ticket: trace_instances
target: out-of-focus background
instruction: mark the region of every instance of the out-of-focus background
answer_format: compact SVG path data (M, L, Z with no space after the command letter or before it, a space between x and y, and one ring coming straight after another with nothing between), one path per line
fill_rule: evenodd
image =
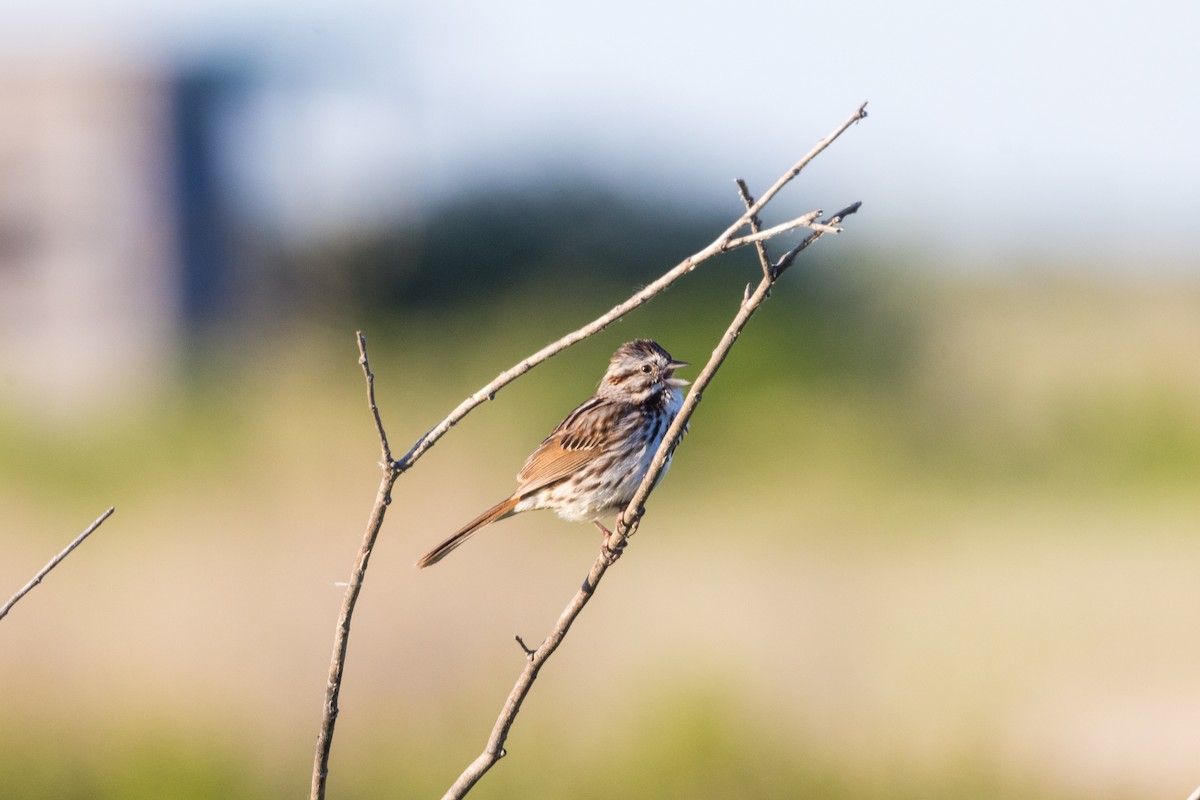
M592 318L709 241L741 212L732 177L760 191L867 99L870 113L775 202L766 222L863 200L846 233L807 252L748 330L709 392L636 540L543 675L511 734L510 754L475 791L480 797L1183 798L1200 783L1200 487L1200 205L1198 8L1194 3L798 4L491 3L46 2L8 7L0 33L0 593L4 598L109 504L118 513L0 624L0 794L24 798L284 798L306 793L335 619L378 480L378 449L355 356L354 330L368 334L383 419L400 452L470 392L538 346ZM599 546L591 528L530 514L488 530L437 568L416 573L414 558L509 490L522 458L595 383L616 344L641 335L659 339L676 357L703 363L757 268L750 251L716 260L608 331L550 361L476 411L399 482L356 615L332 761L330 797L437 796L479 750L523 660L512 635L537 642L575 589Z

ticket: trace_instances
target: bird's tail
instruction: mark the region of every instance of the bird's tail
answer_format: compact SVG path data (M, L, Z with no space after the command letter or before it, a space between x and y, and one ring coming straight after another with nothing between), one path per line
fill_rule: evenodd
M420 559L416 564L417 568L424 568L436 563L442 559L480 529L489 524L512 515L518 502L518 497L510 497L484 512Z

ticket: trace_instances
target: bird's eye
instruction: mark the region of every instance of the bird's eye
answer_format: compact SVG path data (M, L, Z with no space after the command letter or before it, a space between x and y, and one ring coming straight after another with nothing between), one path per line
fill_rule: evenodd
M652 371L651 365L647 364L643 364L641 368L642 372L647 374Z

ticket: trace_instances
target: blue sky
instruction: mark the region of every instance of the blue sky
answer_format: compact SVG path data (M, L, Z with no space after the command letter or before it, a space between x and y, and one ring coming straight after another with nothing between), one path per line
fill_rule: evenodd
M667 202L736 209L731 178L744 177L760 189L866 100L872 116L821 159L781 213L864 200L859 237L872 245L933 251L966 264L990 265L1018 257L1050 254L1083 261L1118 261L1133 269L1194 268L1200 237L1200 160L1194 143L1200 124L1200 5L1196 3L863 1L845 4L608 1L602 9L540 0L506 2L212 2L179 7L147 0L111 0L107 5L21 0L0 35L0 45L14 57L108 57L149 64L193 63L225 57L254 60L269 79L228 122L236 169L249 203L282 224L317 231L399 210L416 210L475 181L528 181L531 175L582 173Z

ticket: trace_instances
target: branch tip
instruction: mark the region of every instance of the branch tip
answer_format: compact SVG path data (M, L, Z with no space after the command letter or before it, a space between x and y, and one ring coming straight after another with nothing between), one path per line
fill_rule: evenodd
M520 635L517 634L513 637L522 650L527 658L527 659L532 660L536 654L536 650L528 647Z
M862 201L856 201L849 206L835 214L832 220L840 221L846 217L856 213L862 205Z

